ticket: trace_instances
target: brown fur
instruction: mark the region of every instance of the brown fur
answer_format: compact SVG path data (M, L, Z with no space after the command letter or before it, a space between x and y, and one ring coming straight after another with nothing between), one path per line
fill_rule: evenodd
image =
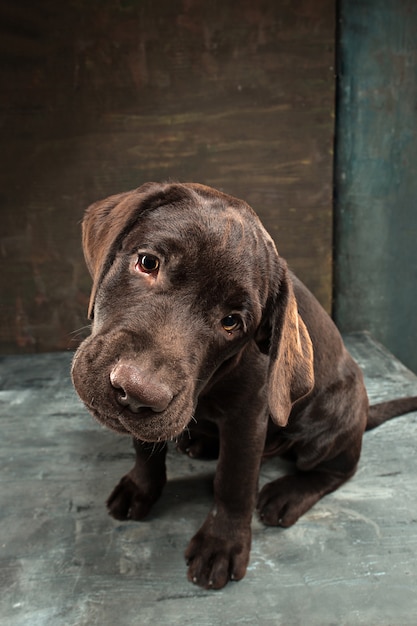
M83 249L93 281L89 312L93 319L92 332L75 353L72 374L76 390L92 414L105 426L133 437L137 462L111 494L107 504L114 518L142 520L160 495L166 480L165 461L166 441L175 440L179 449L193 456L218 456L214 487L214 506L187 549L188 577L193 582L207 588L222 588L229 579L239 580L245 575L251 544L251 517L256 506L264 524L290 526L323 496L338 487L355 472L368 417L368 400L360 370L346 350L334 324L309 291L290 272L253 210L244 202L198 184L147 184L136 190L110 197L89 207L83 223ZM273 481L256 493L261 458L277 454L295 461L295 473ZM380 406L384 419L417 408L416 398L405 405L400 401ZM150 268L137 263L146 254ZM374 413L368 428L379 423Z

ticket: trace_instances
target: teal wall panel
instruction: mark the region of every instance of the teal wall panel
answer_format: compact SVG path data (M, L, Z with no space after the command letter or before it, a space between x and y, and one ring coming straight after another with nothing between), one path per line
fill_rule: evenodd
M413 0L341 0L340 4L335 189L335 288L334 317L342 331L366 329L382 342L409 367L417 372L417 48L417 2Z

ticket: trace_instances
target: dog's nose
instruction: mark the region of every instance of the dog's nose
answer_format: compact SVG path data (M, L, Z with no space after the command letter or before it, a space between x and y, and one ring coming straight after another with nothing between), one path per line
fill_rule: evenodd
M137 414L141 408L149 408L156 412L164 411L168 406L172 399L173 395L169 388L165 384L143 371L136 364L129 362L119 362L112 370L110 374L110 381L112 386L117 392L116 398L118 403L122 406Z

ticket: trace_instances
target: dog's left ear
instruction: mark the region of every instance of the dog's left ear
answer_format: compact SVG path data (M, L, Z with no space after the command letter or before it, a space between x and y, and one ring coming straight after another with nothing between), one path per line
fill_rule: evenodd
M287 424L292 407L296 401L308 394L314 387L313 351L311 339L306 327L299 314L291 279L284 265L278 291L270 301L266 314L269 319L263 325L263 335L259 344L261 350L266 348L265 329L269 327L269 355L270 361L268 379L268 401L271 417L276 424L283 427Z

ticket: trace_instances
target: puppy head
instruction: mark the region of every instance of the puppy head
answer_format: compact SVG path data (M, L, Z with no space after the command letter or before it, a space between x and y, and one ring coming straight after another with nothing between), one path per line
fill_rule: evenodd
M284 261L278 257L274 244L255 214L246 203L201 185L149 183L133 191L113 196L88 208L83 224L83 245L86 262L93 279L89 315L93 320L92 334L79 348L74 358L72 374L75 387L87 407L98 420L110 428L146 441L170 439L181 433L193 416L199 395L236 361L249 342L255 340L270 353L269 402L273 420L282 425L286 423L292 403L311 389L311 345L303 323L299 320L294 297Z
M93 280L88 316L93 319L91 336L80 346L74 358L72 374L75 388L88 408L99 421L120 432L128 432L139 439L153 441L172 438L179 434L193 417L199 395L216 378L226 361L228 368L256 333L268 295L268 277L272 270L273 243L248 205L207 187L193 184L164 184L150 183L133 191L108 198L89 207L83 223L83 241L85 258Z

